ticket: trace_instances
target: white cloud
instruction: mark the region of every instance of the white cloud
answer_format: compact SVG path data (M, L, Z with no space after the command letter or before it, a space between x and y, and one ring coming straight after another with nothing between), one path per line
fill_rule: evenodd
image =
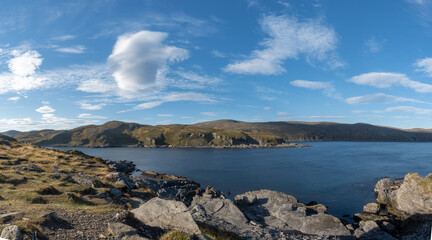
M172 77L166 78L163 80L165 85L167 85L171 87L177 87L183 89L198 89L209 88L210 86L214 86L222 82L222 79L216 77L212 77L205 75L201 75L194 72L176 71L172 73L171 72Z
M91 104L83 102L78 103L81 105L81 109L90 110L99 110L103 108L103 107L107 105L103 103L97 104Z
M267 107L269 106L265 107L264 106L264 110L271 110L271 107Z
M76 35L60 35L62 36L53 37L52 40L57 41L65 41L70 40L76 38Z
M227 56L225 54L217 50L213 50L212 53L213 56L219 58L224 58Z
M358 104L379 103L385 103L404 102L412 102L425 103L425 102L413 99L402 97L395 96L391 95L387 95L383 93L378 93L369 95L362 96L358 96L345 99L348 104Z
M341 98L340 96L336 91L333 85L329 82L312 81L302 80L295 80L290 82L291 85L298 87L305 88L313 90L323 90L324 94L330 97L337 98L335 99L339 99Z
M372 37L364 42L369 51L374 53L379 52L382 48L382 47L385 42L385 40L379 40L374 37L376 36L372 36Z
M14 96L16 97L11 97L7 99L9 101L16 102L22 98L18 96Z
M165 102L162 101L153 101L151 102L147 102L140 104L135 107L134 106L134 110L138 110L149 109L159 106L163 103Z
M155 97L157 100L146 102L138 105L133 108L133 110L137 110L148 109L156 107L164 103L170 102L183 101L205 102L217 102L210 96L208 96L204 94L192 92L186 92L184 93L171 93L167 95L163 96L157 96Z
M290 114L287 112L277 112L277 115L281 116Z
M169 114L159 114L156 116L163 117L172 117L175 115Z
M425 59L420 59L416 61L414 65L419 68L415 71L422 71L426 73L430 77L432 77L432 58L423 58Z
M148 89L152 87L156 84L158 75L169 62L182 61L189 57L188 51L184 49L172 46L164 45L163 42L167 37L168 33L145 31L141 31L136 33L119 36L115 45L112 54L108 57L108 62L119 88L125 91L135 92Z
M86 80L80 83L77 89L78 90L86 92L95 93L103 93L117 90L117 87L111 82L105 81L101 79L88 79L90 80Z
M302 22L295 18L284 15L280 16L268 16L263 18L261 25L264 32L271 36L260 43L265 49L253 51L251 55L246 60L240 61L227 65L224 69L224 71L241 74L278 74L284 72L283 61L287 59L298 59L300 55L304 55L308 62L318 61L323 62L327 62L331 68L340 67L343 65L335 56L334 49L335 51L338 42L336 34L333 28L327 26L320 20L309 20Z
M43 106L35 110L37 111L37 112L45 114L55 112L56 110L49 106Z
M202 112L199 114L206 116L217 116L217 113L211 112Z
M320 89L326 89L333 88L333 86L328 82L311 81L303 80L293 80L295 81L291 81L290 84L297 87L306 88L315 90Z
M108 117L94 115L90 114L79 114L78 118L94 119L105 119Z
M77 54L81 54L85 52L86 49L87 48L81 45L77 45L77 46L68 47L56 48L55 51L65 53Z
M432 114L432 109L428 109L418 108L410 106L398 106L396 107L390 107L385 110L387 112L402 112L415 113L421 115L427 115Z
M35 74L36 70L39 68L42 63L43 59L40 54L36 51L29 51L23 52L18 50L14 50L10 53L14 56L13 58L9 60L8 66L10 71L14 74L21 77L26 77Z
M370 73L362 74L351 78L347 81L362 85L366 85L375 87L380 88L389 88L392 86L401 86L405 87L410 88L417 92L426 93L432 92L432 85L423 83L409 79L405 74L384 72L372 72Z

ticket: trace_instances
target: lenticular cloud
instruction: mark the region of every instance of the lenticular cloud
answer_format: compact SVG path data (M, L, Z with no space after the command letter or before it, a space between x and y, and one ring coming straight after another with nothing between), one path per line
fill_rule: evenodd
M164 45L163 42L167 37L168 33L145 31L141 31L136 33L123 35L118 38L112 53L107 60L119 88L122 90L135 92L141 90L151 88L157 81L158 72L162 70L169 62L181 61L189 57L188 51L184 49L172 46Z

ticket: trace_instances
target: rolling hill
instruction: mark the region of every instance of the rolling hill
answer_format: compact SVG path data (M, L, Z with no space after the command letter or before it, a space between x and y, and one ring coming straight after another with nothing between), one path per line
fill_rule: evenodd
M259 122L255 123L230 120L218 120L189 125L182 125L178 124L153 126L115 121L108 122L102 125L88 125L69 130L45 130L25 132L21 132L14 135L17 140L45 146L73 146L96 147L131 146L154 147L237 147L243 146L268 147L277 146L287 141L291 142L314 141L368 141L409 142L432 142L432 130L424 129L415 129L407 130L388 127L377 126L363 123L349 124L326 122Z

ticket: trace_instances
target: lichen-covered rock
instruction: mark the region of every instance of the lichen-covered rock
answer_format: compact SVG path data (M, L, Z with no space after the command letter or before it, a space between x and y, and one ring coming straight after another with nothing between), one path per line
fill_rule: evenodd
M12 226L8 226L3 229L0 236L2 238L10 240L21 240L22 235L21 231L18 226L14 225L10 225Z
M178 201L172 200L166 200L156 197L142 205L138 208L131 211L137 219L146 225L154 227L159 227L165 229L175 230L191 234L201 234L201 233L197 225L193 219L188 209L184 203Z

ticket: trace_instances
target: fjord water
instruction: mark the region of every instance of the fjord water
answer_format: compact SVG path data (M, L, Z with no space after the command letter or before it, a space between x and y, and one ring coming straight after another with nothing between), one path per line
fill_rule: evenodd
M220 190L231 192L231 197L244 192L259 189L270 189L293 195L303 202L316 201L329 207L329 213L339 217L345 214L351 214L361 212L364 204L375 201L373 189L376 182L383 177L402 177L409 172L417 172L423 176L432 171L432 143L396 143L380 142L376 143L354 142L314 142L306 144L313 146L308 148L244 149L183 149L147 148L74 148L87 154L113 160L121 160L125 159L134 161L139 169L185 176L199 182L203 187L210 185Z

